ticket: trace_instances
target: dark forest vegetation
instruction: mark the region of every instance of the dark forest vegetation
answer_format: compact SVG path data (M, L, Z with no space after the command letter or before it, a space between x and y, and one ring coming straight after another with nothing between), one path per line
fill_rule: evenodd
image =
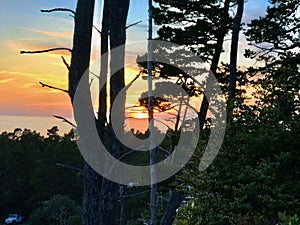
M187 46L196 54L211 65L211 70L216 76L228 100L228 121L225 139L218 157L206 171L198 172L198 166L210 132L210 120L206 117L210 102L204 95L201 87L196 87L188 75L166 65L160 65L154 61L154 67L160 67L160 77L175 79L177 84L183 86L191 96L202 96L203 100L198 115L202 132L195 155L182 171L165 182L158 184L157 207L158 220L162 225L173 224L299 224L300 206L299 133L300 101L299 80L300 57L299 20L300 0L271 0L265 16L253 20L247 25L241 24L244 8L244 0L211 0L203 1L181 0L156 0L157 7L153 9L154 21L159 26L158 39L168 41ZM1 138L1 158L5 159L1 165L0 178L6 185L1 187L1 208L5 213L9 210L19 210L32 215L32 224L37 215L47 218L43 224L59 224L58 216L50 217L46 210L55 211L55 205L60 205L62 201L68 203L69 224L75 223L82 214L82 223L86 225L111 224L152 224L149 206L149 187L125 187L104 179L83 162L76 147L72 133L59 137L56 128L51 128L47 137L42 137L33 131L16 129L13 133L2 133ZM64 59L69 71L69 86L67 92L72 103L79 79L89 67L94 1L90 0L79 0L74 15L75 24L70 66ZM104 5L101 32L101 54L126 43L126 22L129 6L129 0L105 0ZM110 148L110 153L118 159L126 151L111 131L111 125L107 116L108 95L111 106L119 91L125 87L124 78L124 70L120 70L110 80L110 93L104 89L100 92L97 122L99 135ZM243 56L254 60L258 63L247 68L238 66L237 57L239 38L243 26L250 47ZM101 57L100 83L106 81L109 66L116 60L124 61L124 54L110 58ZM167 131L172 138L163 142L162 147L171 151L176 143L179 131L178 127ZM229 37L231 41L231 46L227 64L220 61L225 39ZM126 161L143 164L148 161L146 155L132 155ZM148 135L136 132L137 136L144 138ZM82 202L82 211L77 208ZM248 92L250 87L254 95ZM146 65L140 65L144 70Z

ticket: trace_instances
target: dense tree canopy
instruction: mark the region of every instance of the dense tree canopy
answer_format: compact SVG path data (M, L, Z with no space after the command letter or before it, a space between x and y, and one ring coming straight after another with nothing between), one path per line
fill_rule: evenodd
M5 132L0 135L1 149L0 153L2 161L0 168L1 191L0 198L0 208L3 216L16 211L24 214L27 218L31 211L37 207L43 202L48 200L55 194L67 195L72 199L76 201L80 204L82 197L82 172L81 170L83 161L74 141L72 132L63 136L59 136L57 127L48 130L48 135L44 137L34 131L17 129L10 133ZM64 167L64 165L79 169L76 170Z

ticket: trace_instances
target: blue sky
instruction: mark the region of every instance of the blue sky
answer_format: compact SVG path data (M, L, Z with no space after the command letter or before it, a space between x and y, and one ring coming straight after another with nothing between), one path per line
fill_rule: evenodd
M53 47L72 47L73 19L66 13L55 13L47 14L39 12L42 9L48 9L58 7L63 7L75 9L76 0L0 0L0 46L1 50L0 57L0 115L6 114L7 115L18 114L32 115L33 112L39 115L50 115L59 113L63 115L69 115L71 110L69 104L67 107L68 97L56 91L43 89L38 84L39 81L58 86L62 88L67 88L67 70L61 62L60 56L62 55L69 61L69 55L63 52L39 55L20 55L19 50L32 50ZM128 21L129 24L142 20L142 23L129 29L127 35L127 43L142 41L147 39L147 17L148 13L147 4L147 0L131 0ZM263 15L268 4L268 0L247 0L245 7L244 22L248 22L252 19ZM102 1L96 1L95 17L94 24L100 28ZM242 54L247 45L243 36L241 34L240 51L240 63L244 64L251 63L243 59ZM95 31L94 38L94 55L99 54L99 36ZM228 40L225 44L225 49L231 45ZM222 59L227 61L225 53Z

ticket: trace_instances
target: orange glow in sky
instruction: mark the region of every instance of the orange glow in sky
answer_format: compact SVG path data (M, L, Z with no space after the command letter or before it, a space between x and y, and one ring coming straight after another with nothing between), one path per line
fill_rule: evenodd
M66 90L68 86L68 70L62 62L61 55L70 63L70 53L67 51L58 51L49 53L37 54L20 54L20 50L39 50L60 47L72 48L72 42L74 21L68 14L59 12L47 14L39 12L42 9L48 9L60 7L70 8L75 10L76 1L59 0L55 1L25 0L12 0L8 1L0 1L0 46L1 50L0 55L0 115L27 115L46 116L59 115L69 117L73 116L69 97L66 93L59 91L41 87L40 82ZM131 6L134 13L130 13L128 20L128 24L133 23L147 16L147 7L141 7L141 2L137 1ZM132 27L128 33L128 42L132 42L139 41L147 38L147 33L143 25ZM100 37L98 32L94 29L93 40L93 51L91 57L93 61L99 57L99 49ZM97 1L95 10L94 23L100 30L101 27L101 11L102 3ZM134 69L126 68L126 82L131 81L137 73ZM136 101L132 95L139 94L132 89L133 94L129 97L128 102L132 103ZM131 61L134 60L133 54ZM130 74L134 74L131 78Z
M72 48L72 41L74 21L68 14L60 13L43 14L39 10L60 7L75 9L76 1L57 0L55 1L25 0L10 0L8 1L0 1L0 91L0 115L26 115L45 116L60 115L66 117L72 117L72 110L70 100L68 94L60 91L41 87L40 82L66 90L68 87L68 72L66 67L62 62L61 55L65 58L67 62L70 62L70 53L66 51L60 51L42 54L31 54L21 55L20 50L39 50L57 47L61 47ZM127 23L131 24L136 22L142 20L141 24L131 27L127 32L127 43L135 43L143 40L147 41L147 1L132 0ZM140 78L129 88L126 100L126 106L131 106L136 104L142 92L147 91L147 81ZM145 109L137 107L135 110L130 110L129 117L137 121L147 121L148 114ZM93 48L91 59L96 60L99 56L100 51L99 47L100 39L99 33L94 30L93 39ZM264 13L263 7L255 8L255 4L247 7L247 21L251 18ZM128 84L138 73L136 66L132 64L129 68L125 68L126 74L125 80ZM101 29L101 6L100 1L97 1L96 6L94 24ZM126 59L133 63L135 62L137 54L142 55L131 49L127 49L129 53ZM240 51L239 56L242 56L247 44L243 36L240 45ZM240 62L244 65L249 64L243 57L239 57ZM226 51L221 57L225 63L228 58ZM168 118L171 116L163 113L156 118ZM225 50L230 48L230 42L225 42L224 46ZM199 110L199 101L192 104ZM143 55L146 45L144 49L139 49ZM158 27L154 25L154 34ZM133 127L136 125L132 122Z

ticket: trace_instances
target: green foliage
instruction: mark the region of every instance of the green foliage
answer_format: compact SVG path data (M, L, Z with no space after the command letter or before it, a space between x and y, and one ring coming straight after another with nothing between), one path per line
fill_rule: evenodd
M32 213L29 221L31 225L38 225L42 224L47 225L70 225L81 224L81 206L76 205L75 201L66 196L59 195L55 195L53 198L48 201L42 203L43 205L37 209Z
M159 6L154 9L154 20L156 24L161 25L160 29L158 31L159 39L168 41L182 45L190 46L192 51L196 52L205 62L211 60L215 51L217 40L220 34L221 27L225 24L225 34L228 32L231 26L232 18L230 18L228 10L224 9L224 1L220 0L213 0L197 1L187 0L183 1L173 0L155 0Z
M0 210L5 214L13 212L18 212L23 213L27 219L30 213L39 203L47 200L57 194L69 195L78 202L81 202L82 192L82 176L79 172L58 166L57 163L61 163L80 168L82 167L83 161L74 141L74 137L72 132L63 136L59 136L57 127L48 130L48 134L45 138L35 131L16 129L12 133L4 132L0 135L0 157L2 161L0 165L0 181L2 185L0 187Z
M280 225L298 225L300 224L300 220L298 216L297 215L296 213L294 216L288 215L286 215L286 212L282 213L283 212L279 212L278 215L280 222L281 222Z
M274 5L268 9L266 16L252 22L247 33L249 40L256 44L268 43L272 45L271 49L260 48L250 54L259 60L263 60L264 65L256 68L249 68L247 75L255 77L251 83L256 90L256 105L239 104L237 112L228 125L224 142L221 150L216 160L206 171L200 173L197 169L204 147L199 145L198 153L194 158L189 170L185 170L181 180L186 185L191 185L192 189L188 194L193 196L195 203L194 208L187 208L179 213L178 218L186 222L190 218L194 218L193 224L241 224L270 225L278 223L278 212L287 212L290 216L280 215L280 220L285 224L299 224L298 217L300 210L300 196L299 192L300 186L300 170L299 166L300 160L300 89L299 53L294 49L299 43L299 15L295 15L296 10L300 8L300 1L273 1ZM286 30L292 28L293 35Z

